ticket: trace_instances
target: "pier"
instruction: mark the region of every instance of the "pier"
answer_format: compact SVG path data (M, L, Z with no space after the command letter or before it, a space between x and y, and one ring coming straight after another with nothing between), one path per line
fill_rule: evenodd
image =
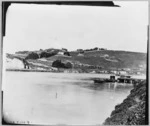
M100 83L113 82L121 83L132 84L136 84L141 82L145 79L131 78L131 76L121 76L118 78L117 78L114 76L110 76L110 78L108 79L104 78L100 78L94 79L94 83Z
M143 81L144 79L131 78L125 77L121 77L117 79L117 82L120 83L125 83L132 84L136 84Z

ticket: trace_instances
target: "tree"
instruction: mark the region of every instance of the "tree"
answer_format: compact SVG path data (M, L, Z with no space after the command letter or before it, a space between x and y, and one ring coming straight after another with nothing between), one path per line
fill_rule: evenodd
M98 47L96 47L92 50L98 50Z
M65 64L60 61L62 60L57 60L52 63L52 67L63 68L65 68Z
M72 68L72 64L69 62L68 61L65 65L66 68Z
M29 53L25 59L38 59L39 57L39 55L37 53L33 52L30 53L30 55Z
M42 53L41 51L40 58L47 58L53 56L57 54L57 52L47 52L43 51Z
M64 52L64 55L70 56L70 53L68 52Z

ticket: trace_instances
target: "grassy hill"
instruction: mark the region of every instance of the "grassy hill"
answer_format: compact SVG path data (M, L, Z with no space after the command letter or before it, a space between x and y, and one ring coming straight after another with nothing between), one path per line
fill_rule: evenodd
M146 63L146 54L144 53L139 53L123 51L116 51L110 50L107 50L103 51L97 51L85 52L84 57L80 58L77 57L77 54L73 53L75 59L83 62L88 62L90 64L96 65L100 65L104 67L105 68L115 67L120 68L136 68L140 66L138 65L144 65L145 67ZM105 55L109 55L107 56L105 58ZM109 60L110 59L112 60Z
M80 53L77 51L73 51L69 52L70 56L64 55L59 53L59 52L63 52L63 50L53 49L49 49L37 51L31 51L38 54L39 56L43 51L48 53L52 53L54 54L52 55L48 55L48 57L43 58L45 57L40 58L40 56L36 59L28 58L27 61L40 64L46 65L47 67L51 67L53 62L57 60L60 60L65 63L68 62L72 63L75 69L76 68L80 68L88 66L99 66L104 70L124 69L131 69L145 71L146 69L146 53L134 52L123 51L111 50L103 50L85 51L81 53ZM32 52L26 51L20 51L15 54L11 54L7 55L9 57L7 58L17 57L21 58L25 58ZM56 53L53 53L54 51Z

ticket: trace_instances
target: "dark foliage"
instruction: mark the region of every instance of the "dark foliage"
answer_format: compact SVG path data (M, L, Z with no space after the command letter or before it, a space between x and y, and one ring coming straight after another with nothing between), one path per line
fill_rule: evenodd
M40 57L41 58L47 58L53 56L57 54L58 53L54 51L52 52L41 52Z
M67 64L61 62L61 60L57 60L52 63L52 67L63 68L72 68L72 64L69 62L65 63Z
M39 55L37 53L33 52L30 53L30 55L29 53L25 59L38 59L39 57Z
M100 51L104 50L108 50L104 48L102 48L94 47L96 48L86 49L83 51L91 51L102 50Z
M72 68L72 64L69 62L68 61L65 65L66 68Z
M64 55L69 56L70 56L70 53L68 52L64 52Z
M98 50L100 48L96 47L92 50Z
M66 68L64 63L61 62L61 60L57 60L52 63L52 67L62 68Z

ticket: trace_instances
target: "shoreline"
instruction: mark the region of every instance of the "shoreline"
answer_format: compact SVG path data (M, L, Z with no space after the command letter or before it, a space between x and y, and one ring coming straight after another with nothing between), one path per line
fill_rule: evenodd
M116 74L108 73L97 73L85 72L81 72L76 69L71 69L72 70L68 72L66 72L66 71L62 69L58 70L45 70L31 69L11 69L7 68L6 70L5 68L5 71L9 71L22 72L44 72L57 73L78 73L78 74L82 73L86 73L89 74L87 73L92 74L105 74L110 75L114 75ZM141 74L143 75L129 74L128 74L126 75L133 76L142 76L146 77L146 75ZM70 69L66 69L66 70L70 70ZM117 75L115 76L119 76L121 75Z
M146 105L148 101L148 99L146 99L146 87L147 83L146 80L140 83L131 90L129 95L123 101L123 102L117 105L116 105L114 110L112 110L110 117L109 117L104 121L103 125L148 125L148 121L147 123L148 117L148 111L147 113L148 108L146 108Z
M6 71L10 71L23 72L58 72L56 71L44 70L40 70L32 69L6 69Z

